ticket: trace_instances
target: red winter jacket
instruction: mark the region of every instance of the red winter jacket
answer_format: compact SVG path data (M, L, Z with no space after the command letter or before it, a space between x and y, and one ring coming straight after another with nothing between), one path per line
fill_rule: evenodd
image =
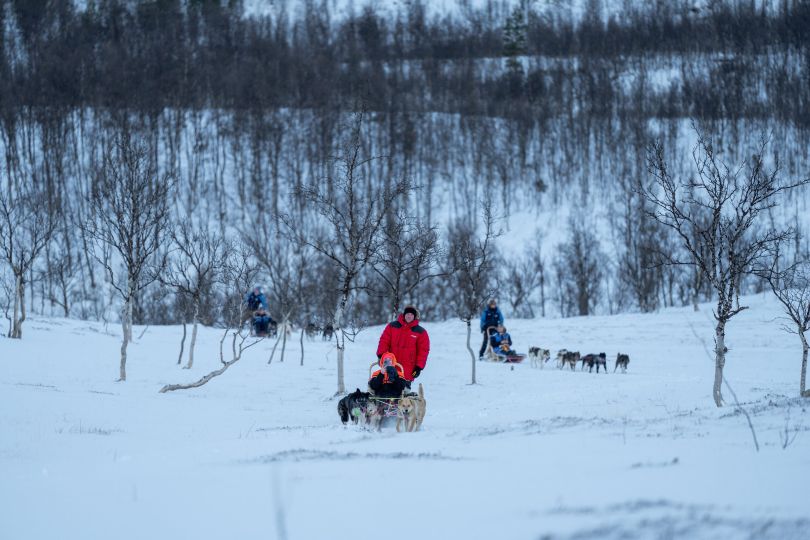
M397 361L404 368L404 378L409 381L413 380L413 370L417 365L421 370L425 367L430 347L429 337L427 331L419 325L419 319L414 319L409 325L404 321L404 316L400 314L397 321L392 322L386 326L379 341L377 352L378 357L387 352L393 353L396 357Z

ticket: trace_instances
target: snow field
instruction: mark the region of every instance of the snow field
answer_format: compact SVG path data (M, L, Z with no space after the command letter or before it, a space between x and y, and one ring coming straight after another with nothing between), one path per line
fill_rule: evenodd
M217 367L220 329L201 329L193 370L176 366L180 334L179 327L135 328L126 383L116 382L120 327L60 319L32 319L25 324L23 340L0 340L0 538L361 538L808 538L810 522L803 486L810 471L810 421L806 400L797 399L800 358L799 339L780 330L779 307L769 297L747 297L752 308L730 322L726 376L753 421L761 451L757 453L744 415L735 411L731 394L724 388L727 407L715 409L711 397L713 366L703 347L712 345L711 306L605 317L505 321L519 352L534 346L608 353L609 374L555 369L552 360L544 369L477 362L479 385L470 386L470 359L465 347L466 329L461 321L422 322L431 335L432 351L423 376L428 412L422 432L397 434L391 426L378 433L340 424L336 411L335 350L329 342L305 340L305 365L301 367L297 334L289 339L284 362L267 363L273 343L267 340L246 351L242 360L202 388L159 395L163 384L195 380ZM346 391L364 387L381 327L364 330L347 350ZM612 373L616 352L631 354L628 374ZM780 435L787 428L796 438L785 449ZM481 337L474 326L471 345L477 355Z

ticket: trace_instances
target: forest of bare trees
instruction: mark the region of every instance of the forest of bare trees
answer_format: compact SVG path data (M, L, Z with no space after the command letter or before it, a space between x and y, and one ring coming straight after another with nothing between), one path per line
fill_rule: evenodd
M326 2L303 1L296 10L280 5L267 15L246 17L241 2L212 0L98 1L81 4L51 0L0 0L0 309L8 322L7 336L20 337L26 313L120 321L125 326L121 378L130 324L231 324L230 304L242 291L233 290L222 268L239 252L252 259L251 279L267 286L275 317L288 315L295 325L336 323L346 329L384 322L398 305L414 301L428 320L458 317L452 280L444 279L459 251L449 243L463 231L471 238L486 235L481 202L491 202L498 229L510 227L506 215L530 216L571 207L575 217L560 216L556 237L537 228L544 241L532 241L494 250L485 285L520 316L576 315L688 305L713 299L713 289L693 267L660 265L653 252L682 249L676 237L650 217L643 193L651 180L644 151L656 139L676 175L688 171L695 121L732 163L747 159L765 132L787 178L806 175L810 142L810 4L788 0L767 11L756 2L661 2L607 16L595 0L579 20L556 10L492 3L478 10L469 6L456 16L431 15L424 2L414 1L392 18L367 7L338 18ZM364 231L326 230L346 216L325 223L323 211L346 211L346 144L355 150L353 193L379 221L359 266L352 266L350 284L336 243ZM798 223L805 209L798 189L768 220ZM109 186L128 177L144 205ZM115 232L111 211L124 212L135 229ZM765 289L766 281L753 275L740 284L740 292ZM806 255L807 241L797 234L789 249Z

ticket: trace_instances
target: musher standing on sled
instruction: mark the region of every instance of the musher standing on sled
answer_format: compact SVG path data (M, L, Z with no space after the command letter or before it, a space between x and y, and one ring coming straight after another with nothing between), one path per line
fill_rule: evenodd
M481 316L480 325L481 331L483 335L483 342L479 354L479 360L482 360L488 344L490 340L489 328L494 327L496 328L504 323L504 319L503 314L497 306L496 300L494 298L489 300L488 307L484 309Z
M390 323L386 326L380 338L377 353L377 358L382 358L384 354L389 352L394 354L398 363L402 366L405 385L409 388L414 378L418 377L426 365L430 347L430 341L427 331L419 325L418 312L414 306L410 305L405 307L402 314L398 316L397 320Z

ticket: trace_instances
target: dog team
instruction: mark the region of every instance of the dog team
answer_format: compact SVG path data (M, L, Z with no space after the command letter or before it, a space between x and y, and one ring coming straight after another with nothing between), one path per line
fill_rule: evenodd
M582 362L581 371L587 366L589 372L592 372L595 366L598 374L601 366L606 374L607 372L607 361L606 354L602 352L598 354L588 354L581 356L579 351L569 351L565 349L560 349L556 356L556 364L559 369L569 366L571 370L575 370L577 363ZM542 369L546 363L550 360L551 356L550 350L537 347L530 347L528 355L531 361L531 367L538 367ZM618 353L616 358L613 373L620 367L623 373L626 373L630 361L629 354Z
M423 386L419 383L418 392L412 392L411 387L413 380L419 376L426 365L430 347L429 333L419 324L419 313L415 306L407 305L397 319L386 326L380 338L377 351L377 362L371 365L379 368L371 374L368 383L368 392L362 392L358 389L340 400L338 404L338 412L344 425L350 421L367 425L374 429L380 430L384 419L396 417L396 431L418 431L425 417L426 403Z
M411 384L425 369L430 348L430 340L427 330L419 324L419 313L415 306L407 305L397 319L386 326L380 338L377 350L378 361L371 365L379 368L368 379L368 392L363 392L358 388L340 400L337 407L342 423L362 423L380 431L385 418L396 417L396 431L419 431L426 413L426 402L423 386L419 383L418 392L411 391ZM591 372L595 366L598 374L601 369L607 374L607 359L605 353L580 355L579 351L570 351L563 349L557 353L557 365L561 370L567 365L574 371L578 362L582 363L581 371L587 366ZM493 298L488 303L481 317L481 327L484 338L479 360L488 343L488 328L501 326L504 318ZM551 358L550 350L531 346L528 355L531 360L531 366L542 368ZM630 355L619 353L615 361L614 372L620 367L626 373Z

